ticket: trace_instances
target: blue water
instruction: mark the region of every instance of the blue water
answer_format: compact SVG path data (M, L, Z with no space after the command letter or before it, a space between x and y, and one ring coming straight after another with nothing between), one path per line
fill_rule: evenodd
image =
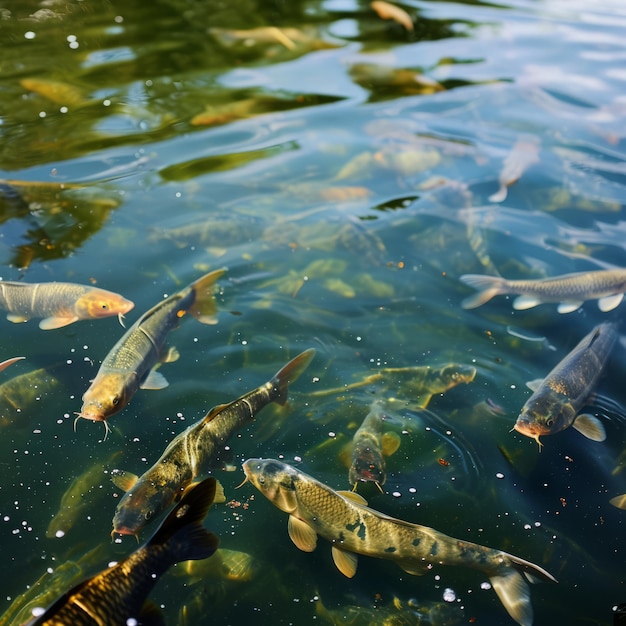
M44 333L34 320L18 326L4 320L2 358L27 357L0 375L2 381L57 363L60 381L23 407L19 421L3 426L0 444L0 551L5 577L0 611L44 574L100 545L83 572L87 576L136 549L134 538L110 542L111 519L121 493L103 472L80 519L63 538L46 538L46 528L71 480L94 464L141 474L153 464L171 439L216 404L227 402L262 383L298 352L314 346L317 358L293 388L288 409L265 408L258 421L231 440L233 472L215 471L231 504L215 506L205 521L226 548L250 553L261 573L245 582L165 576L151 596L170 624L184 623L180 606L199 611L188 623L322 624L315 607L390 605L394 597L426 606L452 588L465 624L513 624L481 573L458 568L437 568L423 577L409 576L390 562L362 557L356 577L347 580L335 568L324 540L311 555L299 551L287 536L287 517L242 480L240 462L249 457L279 457L337 489L350 489L341 452L377 397L394 398L402 446L389 460L385 490L359 489L376 510L512 553L548 569L560 582L531 585L536 624L612 624L612 607L626 600L624 512L608 504L609 499L626 491L624 415L605 410L606 442L594 444L572 429L544 439L544 448L510 429L530 392L524 383L543 376L596 324L622 316L624 305L605 315L590 301L575 313L559 315L554 304L516 312L504 296L471 311L459 305L471 292L458 279L463 273L498 273L511 278L533 278L624 265L626 184L624 72L626 11L621 3L535 2L479 3L405 2L415 30L379 18L366 2L172 2L10 3L0 10L0 275L4 280L91 282L135 300L127 322L211 269L227 267L217 295L220 323L210 327L186 319L170 337L182 358L159 369L171 384L161 391L141 390L123 412L111 418L108 439L101 425L73 420L98 365L123 332L116 319L81 322ZM386 367L442 366L449 363L475 366L475 380L436 395L424 412L408 387L371 385L325 395L315 392L349 385ZM598 390L605 400L624 404L625 355L617 345ZM501 201L494 201L504 163L513 150L529 158ZM265 27L242 38L233 31ZM499 409L481 411L487 401Z

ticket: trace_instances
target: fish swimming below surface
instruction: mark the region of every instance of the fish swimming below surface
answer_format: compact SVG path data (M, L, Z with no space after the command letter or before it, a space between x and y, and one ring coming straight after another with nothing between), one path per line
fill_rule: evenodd
M569 313L575 311L587 300L597 299L599 309L604 312L612 310L622 302L626 288L626 269L613 269L571 273L549 278L532 280L508 280L502 277L476 274L461 275L459 279L479 292L463 300L461 304L463 308L468 309L479 307L497 295L520 294L513 302L513 308L517 310L525 310L544 303L558 302L558 313Z
M139 388L150 389L160 389L169 385L163 375L153 369L161 362L168 362L178 359L178 353L175 349L165 350L164 345L168 332L178 325L178 321L188 312L202 323L215 324L216 304L213 296L214 282L226 271L221 269L209 273L155 305L135 322L107 354L90 386L82 396L83 404L78 416L93 421L104 421L125 407Z
M60 282L38 283L27 283L7 281L0 281L0 307L8 311L7 319L16 323L27 321L32 318L43 318L38 326L45 330L60 328L79 320L96 319L117 315L120 319L134 307L134 303L116 293L91 286Z
M542 447L539 437L559 432L571 426L590 439L596 441L604 441L606 435L604 427L597 417L587 414L577 414L589 400L606 365L618 335L615 324L611 323L604 323L597 326L580 341L571 352L555 366L543 380L529 383L534 392L524 405L514 426L515 430L535 440Z
M406 573L420 575L439 565L459 565L478 570L486 574L499 598L511 617L522 626L531 626L533 616L529 587L524 579L556 582L553 576L540 567L506 552L448 536L434 529L391 517L367 507L365 500L353 492L337 491L293 467L274 459L249 459L242 464L246 479L280 510L289 514L288 530L290 538L298 548L311 553L316 547L318 535L331 542L334 563L345 576L352 577L356 574L358 554L395 561Z
M239 429L252 422L263 408L273 402L283 405L287 402L289 384L295 382L315 356L315 349L308 349L292 359L267 382L230 403L219 405L210 410L203 419L190 426L171 441L157 462L140 477L129 474L114 478L115 485L127 491L118 504L113 520L113 533L137 535L142 528L181 496L196 477L208 469L218 458L227 440Z
M209 478L191 488L167 517L149 541L121 562L113 565L69 590L45 610L32 609L34 617L26 626L58 626L62 625L83 626L118 626L126 624L143 624L142 612L146 598L160 577L175 563L192 559L204 559L210 557L217 549L219 542L217 536L203 528L202 522L212 504L216 492L217 480Z

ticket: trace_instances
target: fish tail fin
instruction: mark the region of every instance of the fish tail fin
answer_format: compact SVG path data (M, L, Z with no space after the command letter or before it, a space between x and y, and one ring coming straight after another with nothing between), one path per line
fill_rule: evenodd
M294 382L302 374L313 358L316 352L313 347L304 351L290 361L278 372L274 376L270 382L273 389L274 401L281 405L286 404L288 396L288 388L289 384Z
M490 576L490 581L496 593L510 616L521 626L532 626L533 612L530 600L530 589L525 579L531 582L536 582L540 580L557 582L555 578L545 570L540 567L518 557L505 553L507 559L511 562L509 566L496 575Z
M217 324L217 305L213 294L215 282L225 273L226 269L219 269L205 275L190 285L195 294L195 300L189 311L199 322L206 324Z
M506 292L507 281L501 277L496 276L473 274L461 275L459 279L464 283L478 291L479 292L464 299L461 303L462 307L466 309L475 308L485 303L495 296Z
M217 485L216 479L211 477L206 479L186 491L181 499L172 511L168 515L148 542L147 546L168 545L171 550L175 562L208 558L217 550L219 543L218 537L204 528L202 522L215 498Z

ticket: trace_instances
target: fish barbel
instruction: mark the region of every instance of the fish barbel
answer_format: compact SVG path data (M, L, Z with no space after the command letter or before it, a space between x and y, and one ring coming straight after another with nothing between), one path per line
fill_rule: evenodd
M48 608L29 622L26 626L94 626L116 626L132 623L145 623L141 617L142 608L148 595L160 577L174 564L186 560L207 558L215 552L219 543L217 536L203 528L202 522L215 497L217 482L214 478L209 478L191 488L167 517L149 541L121 562L80 583L65 593Z
M309 349L296 356L267 382L230 403L219 405L210 410L203 419L190 426L171 441L157 462L140 477L128 475L122 480L113 480L117 485L127 491L118 504L113 520L113 533L137 535L142 528L178 498L197 476L208 469L222 451L225 443L236 430L252 422L260 410L272 402L284 405L287 400L289 384L295 381L310 363L315 353L315 349Z
M338 492L291 466L273 459L249 459L242 464L247 479L280 510L289 514L288 531L291 539L299 549L308 552L315 550L318 534L332 543L332 554L335 565L348 578L356 574L358 554L395 561L408 574L422 575L436 565L460 565L478 570L486 574L498 596L511 617L521 626L531 626L533 616L529 588L523 577L556 582L552 575L540 567L508 553L451 537L431 528L391 517L367 507L365 500L353 492Z
M353 436L352 445L351 464L349 470L349 481L355 491L359 482L374 482L381 491L386 479L386 466L385 457L396 452L400 444L400 439L396 432L384 432L385 421L388 417L385 412L384 403L380 401L376 401L372 404L371 409Z
M221 269L209 273L157 304L139 318L126 332L106 356L90 386L82 396L83 404L78 416L92 421L104 421L127 405L139 388L160 389L169 385L164 376L153 369L160 361L168 362L179 358L176 349L164 350L165 341L169 332L178 325L178 321L188 312L201 322L207 324L214 324L216 309L213 294L214 283L226 270Z
M607 363L612 349L617 339L617 331L614 323L604 323L597 326L581 340L571 352L555 366L545 378L537 383L528 383L534 392L524 405L513 428L520 433L536 440L540 447L544 445L538 440L540 436L553 434L572 426L587 437L595 441L603 441L606 437L604 426L596 417L586 414L577 415L581 408L588 402Z
M508 280L502 277L474 274L468 274L460 276L461 281L479 291L461 302L464 309L477 308L497 295L512 294L522 294L513 300L513 308L517 310L525 310L543 303L559 302L558 313L568 313L577 310L586 300L597 299L599 309L604 312L612 310L622 302L626 288L626 269L613 269L571 273L549 278L532 280Z
M0 307L10 312L6 318L15 323L24 322L32 318L43 318L38 326L45 330L60 328L79 320L96 319L117 315L120 319L134 307L134 303L116 293L91 286L60 282L38 283L27 283L7 281L0 281Z

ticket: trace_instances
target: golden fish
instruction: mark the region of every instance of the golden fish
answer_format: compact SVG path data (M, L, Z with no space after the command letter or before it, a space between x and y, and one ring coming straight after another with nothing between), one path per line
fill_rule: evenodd
M38 326L45 330L60 328L79 320L96 319L116 315L120 318L134 307L134 303L115 293L95 287L63 282L37 283L28 283L5 281L0 281L0 307L9 311L7 318L13 322L23 322L35 317L42 318Z
M606 437L604 426L596 417L586 414L578 415L579 410L586 404L594 390L607 362L617 337L616 325L612 323L604 323L597 326L579 342L575 348L551 370L544 380L528 384L534 392L524 405L513 429L533 439L542 447L539 437L559 432L571 426L590 439L602 442Z
M414 29L413 21L407 12L403 9L384 0L376 0L370 3L371 8L376 12L381 19L391 19L404 27L408 31L413 31Z
M288 530L290 538L302 551L311 552L316 548L318 534L332 543L333 562L345 576L352 577L356 574L358 554L395 561L406 573L420 575L439 565L459 565L478 570L486 574L498 596L511 617L521 626L529 626L533 623L529 588L523 577L556 582L552 575L540 567L506 552L448 536L434 529L394 518L367 507L365 500L353 492L338 492L291 466L273 459L249 459L242 464L247 479L279 509L289 514Z
M215 281L226 271L221 269L207 274L153 307L134 323L105 357L96 376L82 397L83 405L78 416L92 421L104 421L125 407L139 388L160 389L168 386L167 379L153 369L160 361L171 361L178 358L178 352L172 349L168 352L164 350L165 339L170 330L177 326L179 319L189 312L201 322L207 324L215 323L215 302L212 294Z
M297 356L288 363L267 382L230 403L219 405L210 410L204 418L189 427L172 440L156 463L140 477L127 474L123 484L117 479L116 484L127 491L118 504L113 521L113 533L136 535L146 524L178 499L197 476L208 469L218 456L226 442L236 430L253 421L260 410L272 402L284 405L287 400L289 384L296 381L315 355L315 349L309 349Z
M477 308L495 296L507 294L520 294L513 302L513 308L517 310L525 310L543 303L559 302L558 313L568 313L577 310L586 300L597 299L599 309L604 312L612 310L621 303L626 289L626 269L613 269L571 273L544 279L528 280L509 280L496 276L469 274L460 276L460 280L479 292L463 300L461 304L464 309Z
M215 552L219 543L217 536L203 528L202 522L215 497L217 480L209 478L191 488L167 517L149 541L121 562L110 567L70 589L45 610L38 612L35 608L32 614L39 613L26 626L94 626L117 626L131 623L143 623L141 618L142 608L148 595L160 577L175 563L191 559L206 559Z

